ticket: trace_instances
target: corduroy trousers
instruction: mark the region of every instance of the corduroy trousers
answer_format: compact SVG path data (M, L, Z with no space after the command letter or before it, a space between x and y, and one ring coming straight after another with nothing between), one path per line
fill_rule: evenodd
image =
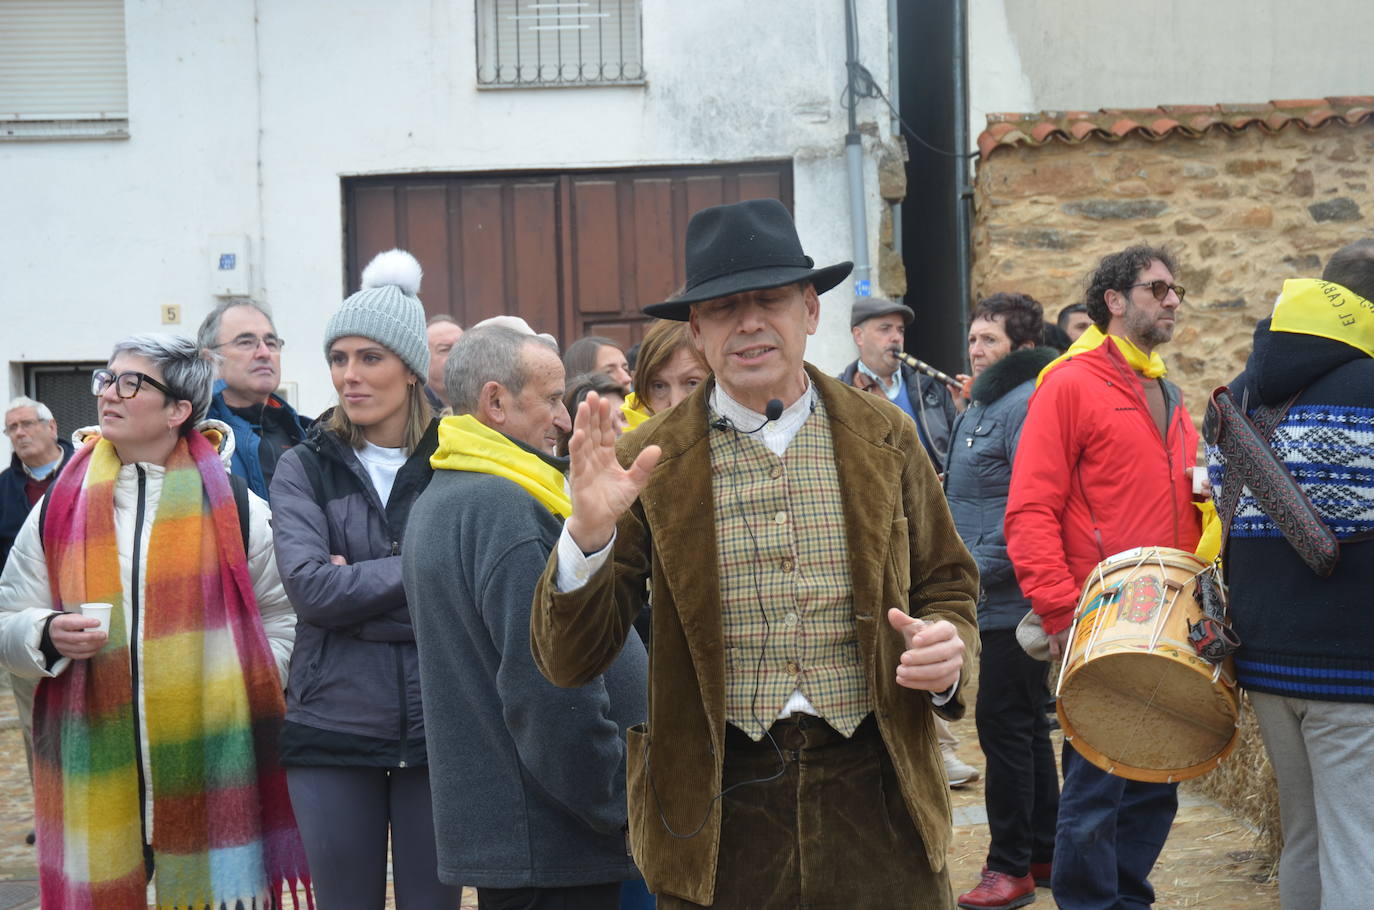
M721 910L853 910L908 910L913 907L943 910L955 905L946 870L935 872L927 864L922 840L909 815L894 770L872 715L847 739L819 718L796 715L774 724L757 744L733 726L727 728L722 805L722 820L714 908ZM701 906L668 896L658 896L660 908L692 908Z

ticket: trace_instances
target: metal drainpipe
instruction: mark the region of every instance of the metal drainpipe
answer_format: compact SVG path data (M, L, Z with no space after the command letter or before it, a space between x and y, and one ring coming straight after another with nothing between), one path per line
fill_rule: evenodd
M970 210L972 203L972 191L969 181L969 139L967 99L968 87L967 48L967 13L966 0L954 0L952 26L954 94L953 101L953 128L956 195L955 204L956 258L959 314L961 329L961 340L968 337L971 288L971 255Z
M890 123L890 131L900 148L902 136L900 116L900 44L898 0L888 0L889 50L889 64L888 95L892 108ZM902 256L902 202L898 201L890 205L892 249L898 256ZM902 298L897 296L899 303Z
M845 141L845 151L850 200L850 216L854 266L852 274L852 285L855 298L871 297L871 287L863 172L863 150L857 126L857 101L851 89L849 96L848 132ZM846 79L852 90L853 68L857 62L855 44L856 15L853 0L844 0L846 35Z

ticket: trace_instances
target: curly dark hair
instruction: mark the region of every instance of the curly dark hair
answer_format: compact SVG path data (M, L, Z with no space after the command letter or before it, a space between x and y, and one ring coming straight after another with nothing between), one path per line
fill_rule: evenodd
M1136 283L1140 272L1148 268L1153 261L1159 260L1173 275L1177 275L1176 261L1166 249L1141 244L1132 246L1103 258L1089 278L1084 301L1088 314L1098 328L1105 332L1111 320L1111 313L1104 298L1107 290L1116 290L1124 293L1131 285Z
M1042 343L1044 322L1042 305L1029 295L1003 292L991 295L978 303L971 317L971 321L981 318L992 320L999 316L1004 318L1004 328L1013 349L1019 348L1028 341L1038 346Z

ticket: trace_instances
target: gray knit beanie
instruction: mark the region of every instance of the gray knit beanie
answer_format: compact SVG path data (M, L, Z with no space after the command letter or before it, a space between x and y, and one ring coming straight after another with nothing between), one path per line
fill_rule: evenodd
M428 347L424 309L418 297L422 274L420 263L409 253L398 248L377 255L363 271L361 290L347 298L326 324L324 346L326 357L333 342L342 337L355 335L371 339L390 349L415 373L423 379L427 374L430 356Z

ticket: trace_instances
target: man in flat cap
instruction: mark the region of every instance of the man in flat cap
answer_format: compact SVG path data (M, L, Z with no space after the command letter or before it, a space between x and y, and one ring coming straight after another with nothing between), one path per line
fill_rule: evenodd
M775 200L754 200L698 211L686 230L686 287L675 299L645 307L648 315L685 321L714 374L687 399L616 441L608 404L591 394L580 408L571 442L573 512L535 594L531 646L540 669L557 685L582 685L612 662L653 590L649 722L628 732L629 830L634 857L662 907L793 908L802 906L953 907L945 864L952 824L932 718L963 714L961 678L976 654L976 569L953 526L934 468L918 447L915 424L899 412L803 363L806 338L819 324L819 294L842 282L851 263L814 269L787 211Z
M903 349L905 330L914 317L913 310L900 303L877 298L859 298L853 305L851 316L851 331L860 356L840 373L841 381L868 391L881 392L916 421L918 437L938 470L942 470L947 456L951 428L956 414L952 395L944 384L899 362L895 354Z

